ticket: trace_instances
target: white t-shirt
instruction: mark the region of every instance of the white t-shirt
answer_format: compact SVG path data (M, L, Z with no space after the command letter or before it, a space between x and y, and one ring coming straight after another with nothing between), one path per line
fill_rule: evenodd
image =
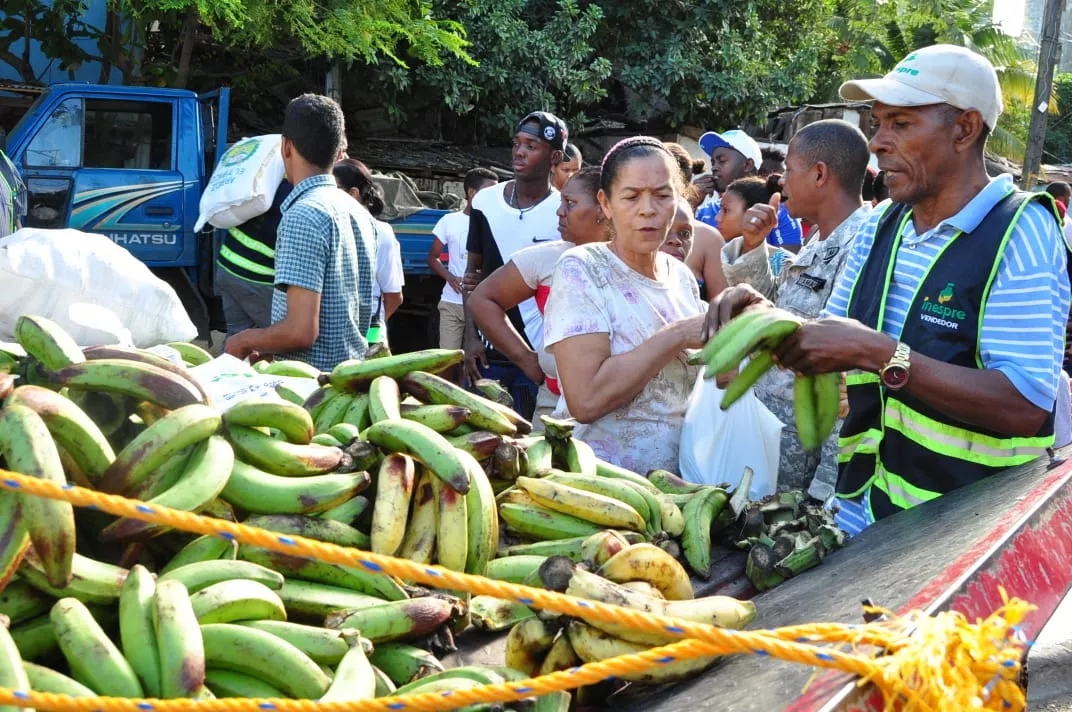
M520 273L525 284L531 289L535 290L537 303L548 300L556 265L560 255L576 246L571 242L561 240L525 248L516 253L511 260ZM547 349L541 349L537 353L540 366L544 373L553 378L557 378L557 370L553 356ZM544 325L545 335L547 327L545 317Z
M486 220L499 256L488 254L489 244L477 234L482 256L485 275L509 261L519 250L541 243L561 240L557 213L561 200L560 192L552 188L550 194L538 204L522 211L509 205L505 199L506 186L513 186L513 182L504 182L477 192L472 204L473 212L478 211ZM525 329L525 335L535 351L540 352L543 342L543 320L534 299L528 299L517 307ZM470 252L477 249L471 241L467 244ZM474 230L471 222L470 237L474 237Z
M400 246L392 227L388 223L374 219L377 246L376 267L376 278L373 284L373 299L378 301L383 293L400 293L404 285L404 277ZM380 321L384 322L385 311L382 302L380 308Z
M468 258L467 245L470 217L463 212L459 211L446 214L438 221L433 229L433 235L446 247L448 255L448 262L447 269L450 274L460 279L464 276ZM462 295L447 282L444 286L441 298L444 302L456 304L463 304Z
M554 344L577 335L604 333L609 335L611 356L631 352L665 326L704 313L707 306L700 298L697 282L689 267L661 252L657 264L660 280L652 280L632 270L613 253L607 243L594 243L573 248L562 255L556 267L546 313L545 348L553 350ZM658 468L677 470L679 439L687 404L699 367L687 365L684 351L661 370L630 403L589 424L576 425L574 435L589 444L601 459L640 472Z

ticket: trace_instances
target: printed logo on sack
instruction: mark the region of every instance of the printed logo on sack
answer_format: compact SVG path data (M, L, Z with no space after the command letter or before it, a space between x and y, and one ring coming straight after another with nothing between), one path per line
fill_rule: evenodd
M955 283L950 282L938 293L936 301L932 302L929 296L925 297L921 306L920 320L955 331L967 316L964 311L946 305L954 298Z
M260 142L258 139L252 139L237 144L227 151L221 160L221 166L233 166L242 163L248 159L256 152Z

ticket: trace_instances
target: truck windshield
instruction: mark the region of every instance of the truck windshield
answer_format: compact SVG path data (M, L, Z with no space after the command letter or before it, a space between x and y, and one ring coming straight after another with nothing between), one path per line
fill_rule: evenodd
M26 166L45 167L76 167L80 165L81 157L83 122L83 107L81 98L68 98L56 107L48 119L37 132L26 149L25 162Z

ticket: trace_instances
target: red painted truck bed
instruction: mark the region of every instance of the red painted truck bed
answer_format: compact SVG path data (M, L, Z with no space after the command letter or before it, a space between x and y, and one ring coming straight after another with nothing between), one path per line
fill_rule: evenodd
M841 550L829 556L823 565L754 598L759 612L753 628L769 628L811 622L861 622L861 600L868 598L890 610L958 610L972 617L986 615L1000 605L999 586L1039 607L1025 622L1024 631L1029 638L1036 636L1072 584L1072 464L1071 460L1048 470L1045 462L1012 469L940 499L879 522ZM697 679L616 701L614 707L639 712L663 712L706 709L724 712L754 712L830 710L882 710L880 696L871 690L856 691L849 676L822 672L812 680L815 668L748 656L731 657Z

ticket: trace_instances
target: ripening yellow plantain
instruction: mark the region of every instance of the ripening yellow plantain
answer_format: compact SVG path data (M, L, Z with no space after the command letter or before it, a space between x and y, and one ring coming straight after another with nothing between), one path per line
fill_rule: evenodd
M726 596L710 596L698 599L673 601L656 599L632 590L578 567L574 571L566 591L569 595L688 621L733 629L742 629L754 619L756 610L754 602L734 599ZM637 643L648 645L662 645L674 641L674 637L632 630L627 625L591 620L590 624L614 636Z
M438 562L440 566L456 571L464 572L468 555L469 542L468 531L468 519L466 495L457 492L447 484L437 479L434 483L438 500L436 548Z
M537 672L541 676L564 670L568 670L580 664L581 660L573 649L570 642L568 632L564 630L560 632L546 655Z
M648 543L642 543L633 545L613 556L603 564L598 573L609 580L622 584L632 581L645 581L659 590L667 600L693 600L693 589L688 574L682 565L668 553L659 547Z
M656 599L663 600L667 598L656 588L651 584L645 581L638 580L619 584L623 587Z
M528 675L534 675L553 646L558 627L538 617L532 617L515 624L507 636L504 657L505 665Z
M643 532L646 527L645 519L634 509L621 501L544 479L518 477L516 484L533 498L541 506L602 526Z
M392 556L398 551L405 535L411 501L416 483L416 467L412 458L402 454L392 454L385 457L379 468L370 535L372 551L377 554Z
M587 663L595 662L618 656L636 654L646 651L650 646L621 639L578 620L574 620L569 624L568 633L571 646L580 659ZM619 675L621 679L636 682L659 684L681 680L701 672L717 660L717 656L695 658L662 664L639 673Z
M436 548L438 501L435 484L436 477L425 470L420 476L412 500L412 511L407 523L407 530L396 556L420 563L431 563Z

